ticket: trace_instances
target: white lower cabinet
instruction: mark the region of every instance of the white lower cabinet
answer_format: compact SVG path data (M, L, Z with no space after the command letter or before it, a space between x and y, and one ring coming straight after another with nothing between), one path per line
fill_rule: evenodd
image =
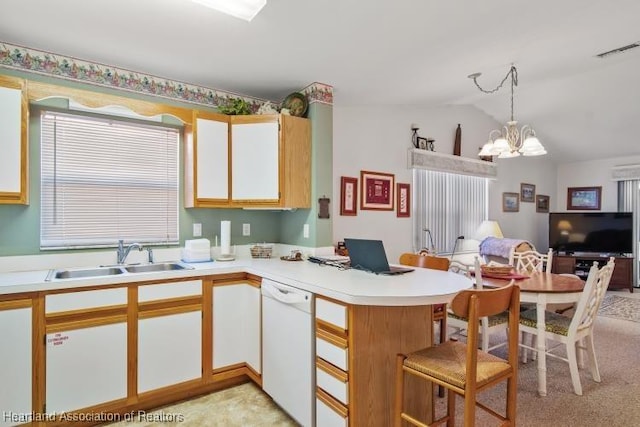
M142 393L151 390L180 383L186 381L200 378L202 374L201 361L201 311L155 317L140 320L138 326L138 392Z
M15 304L11 301L0 304L0 349L0 416L0 426L11 426L23 423L18 417L22 414L29 414L32 409L32 309L21 305L30 305L30 301L24 301L24 304Z
M46 334L46 412L64 412L87 407L127 397L127 331L126 322L51 333Z
M151 390L174 385L187 381L202 378L202 314L201 305L202 283L199 279L187 281L139 286L138 292L139 313L138 328L138 392L143 393ZM184 305L184 300L192 299L188 304L196 305L197 310ZM159 304L155 309L153 304Z
M256 373L261 373L260 305L260 288L247 284L234 284L232 285L214 286L213 291L213 368L216 369L246 362Z
M316 321L316 427L345 427L349 425L350 404L349 387L349 344L348 337L350 333L349 316L349 308L345 305L316 296L316 309L315 313Z
M322 400L316 397L316 427L348 427L348 417L344 416L333 409L327 404Z

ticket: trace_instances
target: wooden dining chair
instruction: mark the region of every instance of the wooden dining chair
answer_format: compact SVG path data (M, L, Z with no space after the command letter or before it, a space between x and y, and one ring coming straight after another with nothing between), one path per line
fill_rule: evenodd
M575 394L582 395L582 390L578 366L582 364L582 359L577 352L586 352L592 377L597 382L601 382L595 351L593 339L593 330L594 322L610 281L615 264L614 257L611 257L606 265L598 270L598 263L594 262L589 272L584 289L578 302L572 318L558 314L553 311L545 311L545 338L561 344L545 350L548 356L557 358L568 362ZM532 335L537 339L532 341L532 346L527 346L523 338L520 346L526 349L536 351L535 344L538 337L536 309L531 309L520 313L520 328L523 333ZM564 348L566 352L566 357L553 353L558 348Z
M534 250L529 250L521 252L516 252L516 248L515 246L510 249L508 264L513 266L516 271L523 272L531 272L536 271L551 272L553 257L553 249L550 247L547 253L541 253Z
M490 347L489 344L489 339L492 334L499 332L507 331L508 317L506 313L500 313L492 316L482 316L478 323L478 327L481 339L481 343L480 348L486 352L493 350L506 344L504 341ZM454 334L459 334L470 327L467 318L456 315L450 308L447 315L448 319L447 322L449 327L455 329ZM478 257L475 257L474 267L475 285L475 289L483 289L483 284L480 261Z
M423 255L411 253L402 253L399 259L399 263L402 265L446 271L448 270L450 261L448 258L429 255ZM434 304L432 307L432 320L439 323L439 342L442 343L446 341L447 337L447 315L446 304Z
M445 271L449 270L450 261L448 258L435 256L425 253L413 254L415 253L402 253L399 259L399 264L422 268L428 268ZM447 339L447 304L434 304L431 306L432 324L437 322L439 325L439 343L444 343ZM444 398L444 387L438 387L438 395ZM432 335L435 336L432 328Z
M398 354L396 364L396 376L394 426L400 427L403 420L418 426L426 425L409 414L404 412L404 385L405 375L410 375L445 387L448 391L446 415L434 421L431 425L447 422L449 426L455 425L455 404L457 394L464 398L464 427L475 426L475 410L477 406L503 421L502 426L514 426L516 418L518 347L519 288L512 283L502 288L477 290L465 290L458 293L451 302L451 309L456 315L467 319L470 324L477 324L480 318L509 311L509 324L508 355L506 360L478 349L478 328L470 328L466 344L450 340L441 345L429 347L409 354ZM503 382L507 381L506 394L506 411L503 415L476 400L477 394Z

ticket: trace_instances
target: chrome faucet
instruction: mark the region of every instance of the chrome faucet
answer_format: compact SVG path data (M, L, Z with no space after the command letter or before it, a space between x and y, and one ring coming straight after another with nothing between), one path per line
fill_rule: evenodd
M125 261L129 253L133 248L137 248L139 251L143 251L143 246L138 243L133 243L125 247L123 239L118 241L117 258L117 264L124 264Z

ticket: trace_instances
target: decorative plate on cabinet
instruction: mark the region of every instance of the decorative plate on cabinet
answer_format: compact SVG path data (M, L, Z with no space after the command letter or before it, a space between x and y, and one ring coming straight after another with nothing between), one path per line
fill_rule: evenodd
M294 92L287 96L284 100L281 107L290 110L290 115L299 117L303 117L306 113L308 106L308 102L305 95L298 92Z

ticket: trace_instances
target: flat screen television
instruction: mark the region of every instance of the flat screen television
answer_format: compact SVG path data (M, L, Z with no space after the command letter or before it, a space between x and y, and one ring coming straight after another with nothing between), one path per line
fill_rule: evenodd
M580 252L589 253L601 253L614 254L631 253L633 249L632 222L632 213L624 212L591 212L587 213L549 213L549 246L556 251L570 253Z

